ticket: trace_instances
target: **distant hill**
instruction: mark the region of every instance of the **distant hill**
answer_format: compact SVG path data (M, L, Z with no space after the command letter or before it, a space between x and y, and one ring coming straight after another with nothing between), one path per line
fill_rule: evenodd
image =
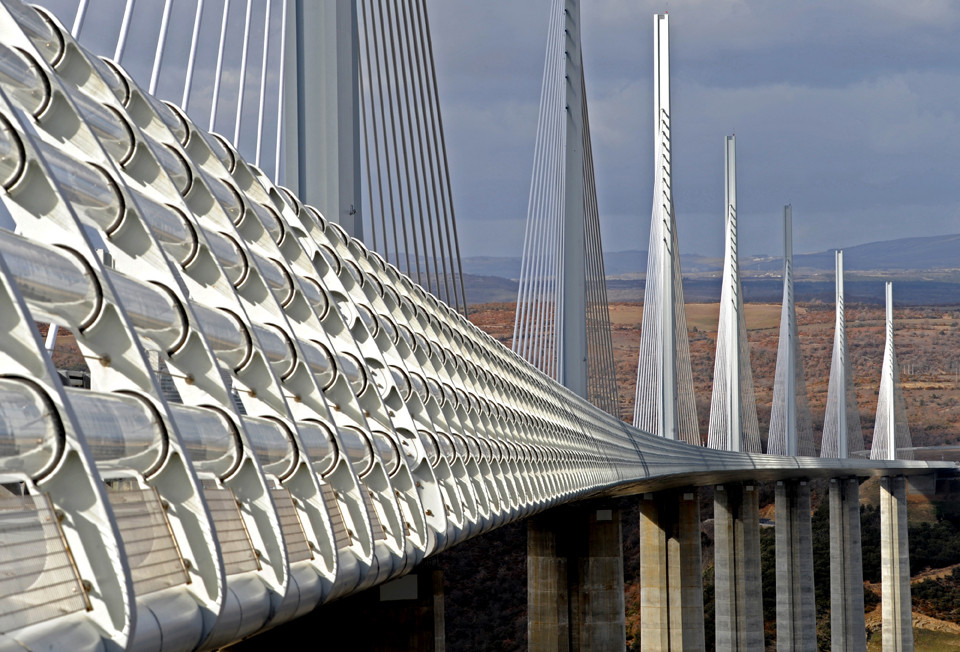
M844 248L844 267L849 270L960 270L960 234L949 235L918 237L868 243ZM519 279L522 260L518 257L469 257L462 259L463 273L514 279ZM641 275L646 271L647 251L629 250L604 253L606 273L610 277ZM723 258L681 253L681 266L685 275L721 271ZM813 270L832 271L834 266L833 249L821 252L794 254L795 267ZM779 254L743 257L740 264L745 271L779 271L783 261Z
M883 300L883 280L897 280L896 297L898 302L916 305L951 304L960 303L960 234L879 241L844 248L844 265L848 273L846 287L850 302L876 303ZM471 304L515 300L522 261L517 257L472 257L462 259L467 297ZM604 253L610 301L640 301L642 297L647 255L645 251L632 250ZM834 251L795 254L796 294L798 299L831 301L833 296ZM745 299L749 301L779 301L781 291L779 276L783 261L780 256L750 256L741 259ZM722 269L722 259L694 254L681 254L686 299L690 301L714 301L719 299L719 274Z

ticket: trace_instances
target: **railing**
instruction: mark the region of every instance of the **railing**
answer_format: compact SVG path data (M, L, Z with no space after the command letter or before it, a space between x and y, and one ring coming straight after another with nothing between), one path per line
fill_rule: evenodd
M48 14L5 0L0 9L0 197L18 232L0 232L0 480L11 495L0 498L0 540L10 552L0 605L0 633L10 648L216 648L304 614L322 603L404 574L426 557L482 532L557 505L595 495L730 480L882 472L930 472L931 463L830 460L724 453L646 435L586 403L530 366L246 162L231 145L143 91L118 66L90 55ZM91 371L93 391L63 388L37 330L36 321L57 323L73 332ZM173 388L161 388L159 370L166 369ZM96 249L103 248L113 262L106 266Z

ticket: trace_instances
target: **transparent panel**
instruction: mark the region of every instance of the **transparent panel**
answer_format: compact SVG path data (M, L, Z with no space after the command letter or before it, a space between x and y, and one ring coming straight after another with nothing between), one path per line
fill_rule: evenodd
M372 441L388 475L392 476L400 468L400 456L398 448L390 436L385 432L377 430L372 430Z
M248 339L244 328L238 319L225 312L208 308L198 304L193 304L194 313L197 318L199 328L204 334L219 361L230 369L236 369L246 362L250 352Z
M332 356L326 346L316 342L310 341L301 341L300 344L306 362L311 371L314 375L322 390L326 390L332 385L336 378L336 366Z
M192 184L193 175L189 166L181 154L168 145L151 142L151 148L155 155L160 165L169 176L174 185L181 194L185 194L189 189Z
M392 287L388 285L384 287L384 301L388 307L399 307L400 303L400 299L399 295L396 290Z
M152 107L166 126L181 145L186 144L189 133L188 127L178 112L162 101L150 95L143 96L150 102Z
M79 426L99 469L132 469L146 474L152 471L162 462L166 449L165 433L155 414L145 401L130 395L113 393L109 394L74 388L65 388L78 421Z
M130 91L126 81L116 70L113 64L95 56L91 56L90 61L104 82L111 90L120 102L126 106L130 95Z
M209 472L221 478L232 472L240 462L239 440L233 425L226 416L214 409L170 403L168 405L175 424L192 462L198 471Z
M150 228L152 233L166 253L178 264L183 265L190 261L195 255L198 245L193 229L188 224L186 218L180 210L172 206L159 203L136 191L131 191L134 201L139 209L141 216Z
M466 461L470 459L470 450L463 436L455 433L451 438L457 454L462 460Z
M325 245L319 245L319 251L327 264L335 274L339 275L342 264L339 256L329 247Z
M494 459L493 450L489 442L484 439L479 439L478 444L482 454L483 458L488 461Z
M0 184L5 188L9 188L20 178L24 165L24 157L19 138L5 119L0 118Z
M368 273L365 277L366 281L369 282L378 296L383 297L384 293L384 288L381 282L374 276Z
M74 160L54 147L44 142L38 142L39 148L54 177L58 182L63 195L83 221L108 233L117 228L122 217L123 202L114 183L105 172L95 165Z
M432 468L438 464L440 457L440 450L436 438L429 432L425 430L418 430L420 440L425 452L428 462Z
M357 396L361 395L366 388L368 381L363 367L355 356L349 353L340 353L337 359L337 366L346 378L352 389Z
M365 281L363 272L354 261L345 258L344 263L344 267L356 285L362 288Z
M54 467L62 451L63 437L58 418L40 391L31 385L12 379L0 379L0 473L21 473L34 477Z
M184 326L179 308L170 294L158 286L133 279L110 268L108 274L111 282L124 309L140 336L154 342L161 351L170 351L181 342L184 335Z
M280 378L284 378L293 371L296 358L288 340L280 331L271 326L253 325L253 330L263 353L274 371Z
M437 381L432 378L428 377L425 380L428 395L432 396L437 401L438 405L444 405L445 397L440 385Z
M24 3L18 2L5 2L5 6L27 36L38 49L45 60L52 65L56 63L62 55L64 47L62 39L50 22L32 7Z
M396 325L391 318L383 314L376 316L379 323L379 329L383 330L387 337L393 344L397 344L399 336Z
M278 214L273 209L254 201L249 201L246 205L252 208L258 219L273 241L278 242L282 239L283 233L283 228Z
M285 305L292 299L294 292L293 284L290 277L280 264L274 260L268 259L254 253L253 258L265 282L281 305Z
M440 453L447 461L447 462L452 464L456 458L456 449L450 435L441 431L437 431L437 442Z
M221 265L228 280L236 287L246 276L248 267L246 256L240 246L229 236L210 230L204 230L204 235L211 251Z
M205 142L208 144L214 155L227 169L232 171L235 165L235 159L231 151L217 135L201 131Z
M423 403L426 403L429 396L424 378L418 373L414 371L410 371L409 374L410 383L413 389L418 395Z
M402 399L406 401L410 398L412 391L410 379L406 372L397 366L391 365L390 370L394 380Z
M292 471L297 459L297 452L291 435L285 426L278 422L269 419L254 417L243 417L243 421L250 444L257 456L264 470L282 479Z
M398 324L398 330L402 339L403 339L411 351L416 351L417 347L416 340L410 328L403 324Z
M350 426L339 429L339 439L353 470L361 477L365 476L371 469L373 465L373 455L371 445L366 435L357 428Z
M453 388L450 384L446 383L442 383L441 387L444 399L446 401L452 406L456 406L458 402L456 394Z
M317 316L321 320L325 318L329 309L329 300L325 292L313 281L309 279L300 279L300 285L301 289Z
M392 384L390 381L391 376L381 362L375 359L366 358L366 365L370 378L370 382L372 382L381 398L385 400L390 391Z
M339 456L330 426L318 421L302 421L297 424L299 431L301 442L316 472L323 476L333 471Z
M243 214L243 202L241 197L233 187L221 180L207 174L203 174L204 181L206 181L211 193L226 213L229 219L235 224L239 222Z
M106 106L82 92L76 92L71 96L78 108L81 116L94 133L109 155L122 164L132 155L134 147L134 136L124 117L111 107Z
M0 83L14 104L35 117L39 115L46 107L49 100L48 86L44 83L43 74L34 62L26 55L0 44Z
M338 292L330 292L333 302L347 327L352 329L353 324L360 318L353 303L348 297Z
M99 303L99 292L96 284L79 261L61 250L39 244L0 228L0 253L4 258L34 316L73 325L82 324L92 317Z
M188 582L188 576L158 493L152 488L144 489L124 487L118 490L111 490L107 492L117 528L123 542L135 594L140 596Z
M472 459L479 460L481 455L480 445L476 439L469 436L464 437L466 443L467 449Z
M364 304L358 303L356 306L360 319L367 329L371 336L376 337L379 330L379 324L371 309Z

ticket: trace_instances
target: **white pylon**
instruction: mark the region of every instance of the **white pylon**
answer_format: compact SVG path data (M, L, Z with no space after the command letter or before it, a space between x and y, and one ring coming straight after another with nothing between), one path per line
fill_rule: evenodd
M913 459L912 444L907 419L894 344L893 309L892 283L886 282L886 338L874 433L870 457L874 459L892 460L897 459Z
M669 26L667 14L656 14L654 18L654 134L655 156L653 198L640 350L638 365L634 425L643 430L666 438L700 445L682 286L675 213L672 194L671 116L669 65Z
M717 449L750 452L761 452L755 397L744 316L738 255L735 136L731 135L725 138L725 251L714 376L708 439L708 446Z
M784 260L782 309L772 408L767 444L767 453L794 456L815 456L809 407L807 398L802 358L799 344L793 284L792 225L792 206L784 206L783 220L784 236Z
M847 458L862 452L864 448L862 431L851 364L847 349L845 322L845 309L843 267L843 252L838 249L835 253L836 271L836 312L835 333L821 450L821 457L840 458Z

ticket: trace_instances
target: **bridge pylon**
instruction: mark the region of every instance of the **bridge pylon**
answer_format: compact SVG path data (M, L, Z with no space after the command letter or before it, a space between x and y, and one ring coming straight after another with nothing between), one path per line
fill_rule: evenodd
M767 453L792 456L814 456L815 452L802 357L799 342L793 286L792 206L783 207L784 245L783 299L776 370L767 447Z
M894 343L893 294L893 284L887 281L885 291L886 300L885 345L873 440L870 455L871 459L913 459L913 451Z
M656 14L654 18L654 184L640 349L637 372L637 383L633 422L634 426L656 435L697 445L701 444L697 418L681 273L676 219L673 197L669 46L669 23L667 14Z
M843 251L837 250L835 254L836 282L836 309L835 332L823 434L821 444L821 457L846 458L863 450L863 437L852 369L847 346L845 315Z
M619 407L600 233L599 216L580 39L579 0L556 0L551 10L540 109L513 340L513 351L577 394L613 415L618 415Z
M725 247L713 388L707 446L711 448L740 452L761 452L754 388L745 323L738 253L738 231L735 135L725 137Z

